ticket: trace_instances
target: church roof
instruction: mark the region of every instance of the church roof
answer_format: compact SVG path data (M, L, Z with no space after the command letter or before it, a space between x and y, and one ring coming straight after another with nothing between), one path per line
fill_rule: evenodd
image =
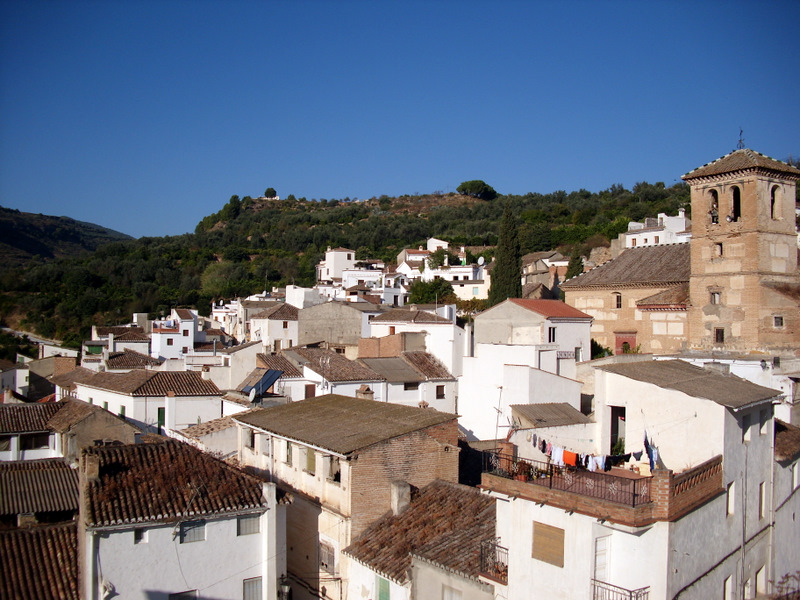
M682 176L683 180L689 180L709 176L753 169L764 169L796 176L800 176L800 169L783 162L774 159L749 149L739 149L724 156L712 162L702 166Z
M691 269L689 244L674 244L670 245L653 246L627 249L616 258L600 265L561 284L560 288L565 290L591 288L631 286L654 286L675 285L689 281Z

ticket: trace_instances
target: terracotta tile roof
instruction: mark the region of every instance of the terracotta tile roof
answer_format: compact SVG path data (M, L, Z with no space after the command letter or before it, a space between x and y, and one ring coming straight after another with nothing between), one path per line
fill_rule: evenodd
M781 391L760 386L732 375L726 375L679 360L660 360L658 361L644 361L598 366L601 370L621 375L639 381L650 383L662 388L675 390L696 398L707 399L721 405L735 410L757 403L768 401L781 395Z
M23 513L78 511L78 472L62 458L29 461L0 462L0 515L17 515Z
M200 373L191 371L170 372L134 370L127 373L117 373L103 372L97 373L89 380L83 383L90 387L107 390L134 396L166 396L168 392L172 392L177 396L217 396L222 394L212 381L203 379Z
M150 340L149 336L143 333L133 332L128 332L115 337L115 341L122 342L126 341L135 342L146 342Z
M50 380L56 386L67 389L74 389L76 383L82 383L92 378L97 372L93 370L82 367L78 367L63 374L51 377Z
M0 433L10 434L14 433L37 432L49 431L48 420L62 408L61 403L30 403L28 404L0 404Z
M593 422L588 417L567 403L536 403L532 404L511 405L512 414L519 419L522 428L530 428L551 427L578 424L584 424Z
M103 337L108 337L108 335L113 334L116 338L119 336L130 333L136 333L143 334L144 332L142 327L136 326L97 326L96 331L97 335Z
M48 421L47 424L48 428L59 433L62 433L94 412L102 410L101 408L76 399L64 399L57 404L61 407Z
M275 434L345 455L378 443L456 419L457 415L426 409L330 394L284 405L258 410L244 416L234 415L235 420Z
M800 177L800 169L769 157L749 149L739 149L724 156L712 162L702 166L682 176L685 181L702 177L753 169L761 169Z
M88 526L101 526L158 521L166 522L236 511L266 507L260 480L186 444L171 440L164 440L156 443L95 447L85 449L81 461L98 459L99 465L99 481L87 481L87 502L85 517Z
M180 309L175 309L175 312L178 318L182 320L195 320L195 315L191 310L187 309L182 309L178 308Z
M369 527L344 552L372 570L401 584L407 583L412 554L476 580L480 569L480 542L495 537L496 516L495 500L472 487L439 481L435 481L420 491L407 509L397 516L387 515Z
M684 309L687 308L689 301L689 282L672 287L640 300L636 302L637 307L647 310L654 310L666 308Z
M508 300L521 307L549 318L591 319L591 316L559 300L537 299L523 299L513 298Z
M140 353L126 348L123 352L112 353L106 361L107 368L112 369L141 369L150 366L157 366L162 364L163 360L157 359L145 354Z
M282 378L302 378L302 374L293 363L281 355L260 353L256 356L256 366L262 368L274 370L278 370L283 372Z
M281 303L276 306L271 307L252 316L251 319L262 319L266 318L271 320L292 321L298 320L298 309L293 305L285 303Z
M387 312L374 318L371 322L398 322L405 323L409 322L418 323L452 323L452 321L438 315L422 310L399 309L399 308L390 310Z
M789 461L794 459L800 455L800 427L787 423L775 418L774 423L775 447L774 451L776 460L781 461Z
M617 257L598 266L561 284L561 289L601 288L643 285L653 286L672 285L688 282L690 274L690 244L675 244L627 249Z
M454 380L455 378L439 360L431 354L426 352L403 352L401 356L411 364L429 380Z
M244 343L234 346L217 350L221 353L228 354L233 354L240 351L251 347L257 344L262 344L261 340L256 340Z
M197 439L209 434L225 430L236 426L231 415L194 425L178 432L188 438Z
M383 381L384 377L366 366L350 360L343 355L327 349L317 348L294 347L284 352L284 356L298 358L298 362L316 373L321 375L327 380L333 382L362 381Z
M0 597L18 600L79 600L78 583L78 557L76 524L72 523L52 526L27 528L0 532Z

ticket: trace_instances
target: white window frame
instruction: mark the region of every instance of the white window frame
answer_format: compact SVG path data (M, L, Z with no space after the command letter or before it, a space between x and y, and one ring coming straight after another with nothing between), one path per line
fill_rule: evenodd
M180 524L180 544L205 541L206 537L206 520L195 520L193 521L185 521Z
M250 515L241 515L237 517L237 536L251 535L260 533L261 514L252 514Z

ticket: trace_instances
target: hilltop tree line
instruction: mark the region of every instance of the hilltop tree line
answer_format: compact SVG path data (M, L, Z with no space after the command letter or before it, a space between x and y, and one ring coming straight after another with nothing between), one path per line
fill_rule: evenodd
M484 257L491 254L498 241L504 207L518 224L516 235L521 254L558 248L571 255L608 242L627 229L627 223L663 212L674 215L679 207L689 208L689 189L685 184L637 183L631 191L618 184L598 193L558 191L550 194L495 195L473 182L466 182L476 195L467 199L454 193L375 198L362 202L330 199L311 201L291 195L282 200L232 196L218 212L201 220L193 234L112 242L83 257L45 262L35 261L24 267L7 270L0 275L0 318L7 324L73 345L88 337L92 325L126 323L135 311L159 316L178 306L194 306L207 315L214 300L247 295L286 284L313 286L316 267L328 246L354 248L357 259L378 258L392 262L402 248L421 246L428 237L446 238L452 245L485 248Z

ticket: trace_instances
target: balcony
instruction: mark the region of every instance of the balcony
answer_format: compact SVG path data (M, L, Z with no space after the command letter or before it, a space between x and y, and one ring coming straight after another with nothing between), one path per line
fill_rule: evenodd
M498 544L494 539L481 541L480 550L480 575L490 580L503 585L507 585L508 581L508 549Z
M525 481L537 486L573 493L627 506L634 507L650 503L650 485L652 478L625 472L619 476L604 472L594 472L574 467L560 467L555 465L532 460L522 459L498 452L485 452L484 457L484 465L483 472L510 478L519 481Z
M650 588L646 587L635 590L630 590L604 582L597 580L592 580L592 600L648 600Z
M480 488L514 497L519 497L597 518L634 527L645 526L657 521L670 521L679 518L724 491L722 483L722 456L717 456L678 475L669 470L655 470L652 477L644 477L623 469L614 469L610 472L591 472L577 467L560 467L546 463L518 458L492 449L483 453L483 470Z

